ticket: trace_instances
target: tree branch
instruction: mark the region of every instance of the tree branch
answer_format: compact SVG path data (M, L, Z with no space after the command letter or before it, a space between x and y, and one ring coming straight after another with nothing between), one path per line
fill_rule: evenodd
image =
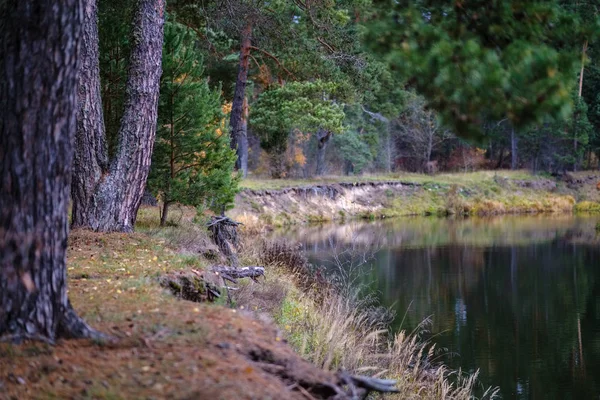
M262 53L268 57L274 60L278 66L282 69L290 76L295 79L295 77L293 73L292 73L286 68L282 64L277 57L263 49L253 46L248 47L252 50L254 50L258 51Z

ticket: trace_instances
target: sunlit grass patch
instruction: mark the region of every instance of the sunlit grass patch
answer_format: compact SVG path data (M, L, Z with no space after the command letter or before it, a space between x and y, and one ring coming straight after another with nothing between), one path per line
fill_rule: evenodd
M576 204L575 207L575 211L578 212L596 213L600 213L600 203L589 201L583 201L581 202Z
M451 215L466 216L477 215L482 216L508 214L523 214L572 212L575 201L573 189L567 189L559 182L524 171L483 171L464 173L449 173L430 175L407 173L335 177L328 176L312 180L267 180L249 179L241 185L256 190L267 190L320 185L349 182L396 183L400 185L371 185L357 186L357 190L345 188L337 199L333 199L316 197L307 199L286 193L264 195L248 192L238 198L239 203L234 212L235 217L248 223L245 228L253 231L302 223L311 223L337 220L364 219L370 220L406 216L446 216Z
M537 177L529 172L524 170L513 171L505 170L499 171L481 171L461 173L444 173L431 175L403 172L383 174L364 174L356 176L330 176L316 177L312 179L265 179L251 178L245 179L240 183L241 189L264 190L275 190L293 187L298 187L323 184L331 184L341 182L407 182L423 184L440 185L450 185L454 184L467 185L476 185L483 181L490 180L498 176L506 177L510 179L529 180L537 179Z

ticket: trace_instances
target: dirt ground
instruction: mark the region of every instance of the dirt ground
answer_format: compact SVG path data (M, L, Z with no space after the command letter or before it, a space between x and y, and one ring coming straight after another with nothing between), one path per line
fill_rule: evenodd
M60 341L54 346L41 343L0 344L0 399L155 399L166 398L189 399L296 399L325 398L333 393L328 383L335 381L335 377L302 360L285 342L281 334L271 322L249 311L235 310L223 306L195 303L179 300L158 286L158 277L166 272L203 267L197 257L183 256L168 248L158 240L142 234L98 234L76 230L70 237L68 259L70 297L75 309L94 327L117 338L116 343L103 343L86 340Z

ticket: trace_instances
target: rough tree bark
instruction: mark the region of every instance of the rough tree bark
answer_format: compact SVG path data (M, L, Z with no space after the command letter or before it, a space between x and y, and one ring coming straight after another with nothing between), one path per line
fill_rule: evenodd
M325 158L327 145L332 135L330 131L322 129L319 129L317 133L318 146L317 149L317 159L315 175L318 176L322 176L325 172Z
M68 230L68 209L73 149L72 138L76 128L77 73L82 4L81 0L10 0L0 3L0 124L0 340L38 339L52 342L59 337L102 337L75 314L68 300L66 277L66 253Z
M249 68L249 59L251 47L252 24L248 23L242 32L241 39L240 58L237 78L235 88L230 119L231 148L236 150L238 158L234 167L245 177L247 176L248 149L247 128L247 123L245 122L244 109L245 92Z
M156 129L157 111L161 67L165 2L161 0L138 0L133 22L132 43L129 65L124 114L121 122L117 151L107 170L102 170L102 164L96 161L106 156L106 147L100 137L105 137L102 113L91 111L101 105L99 92L94 89L99 86L97 68L97 23L96 0L85 0L85 4L83 68L80 80L80 92L79 115L82 119L79 124L76 137L78 160L74 166L74 185L73 208L78 211L77 219L73 220L74 226L88 227L97 231L116 231L129 232L133 231L138 209L141 203L149 170Z
M99 48L97 1L84 0L84 23L82 29L82 40L79 71L79 81L77 119L77 133L75 137L75 146L72 183L71 189L72 203L72 227L88 226L88 205L102 176L108 172L108 152L106 140L101 94L99 72Z

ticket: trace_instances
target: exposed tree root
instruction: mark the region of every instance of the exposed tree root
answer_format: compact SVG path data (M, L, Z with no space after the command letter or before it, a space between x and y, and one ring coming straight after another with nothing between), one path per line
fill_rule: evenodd
M289 389L298 391L307 398L316 399L347 400L357 400L366 399L371 392L385 393L395 393L399 391L395 388L396 381L349 374L348 372L342 370L337 373L333 379L326 379L326 375L315 373L314 367L310 368L305 365L286 358L281 358L278 354L264 348L254 348L247 355L256 366L269 374L277 376L289 385Z
M0 336L0 342L9 342L17 344L21 344L24 341L28 340L42 342L51 345L55 345L56 343L54 340L42 335L34 334L23 333L21 334L8 334Z
M55 336L48 336L33 332L26 332L27 323L21 332L11 333L0 336L0 342L10 342L19 344L25 341L36 341L46 343L50 345L55 345L57 339L89 339L103 341L117 341L115 337L105 334L90 327L82 318L77 315L69 300L67 306L61 316L58 325Z
M116 338L91 328L82 318L77 315L69 300L66 308L59 323L57 335L59 338L74 339L88 339L106 341L115 341Z

